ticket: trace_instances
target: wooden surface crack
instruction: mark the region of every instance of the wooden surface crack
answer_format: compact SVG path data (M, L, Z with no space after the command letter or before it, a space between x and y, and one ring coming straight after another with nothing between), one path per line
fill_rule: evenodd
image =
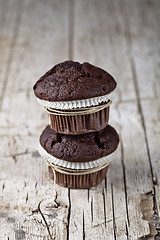
M124 152L122 139L120 144L121 148L121 159L123 172L124 186L125 200L126 209L127 221L128 226L130 226L129 214L128 207L128 199L127 188L126 177L126 173L124 159Z
M105 190L103 188L103 194L102 192L103 197L103 201L104 209L104 218L105 222L104 220L105 226L106 228L106 207L105 194Z
M38 205L37 211L39 212L41 216L44 221L46 227L50 238L50 240L53 240L49 227L49 226L43 213L41 210L40 205L41 207L41 202L43 201L40 201Z
M89 203L90 193L90 189L87 189L88 195L88 201Z
M125 222L126 232L127 240L129 240L128 225L128 222Z
M91 203L91 220L93 223L93 197L92 197L91 201L90 205Z
M111 183L111 190L112 200L111 198L112 202L112 208L113 222L113 228L114 240L117 240L117 236L116 229L117 231L115 216L114 201L114 199L113 186Z
M28 193L27 191L26 200L26 205L28 201L29 196L28 198Z
M5 181L2 186L2 192L5 188Z
M67 223L67 227L66 225L67 231L67 240L69 240L69 232L70 228L69 230L70 222L71 208L71 200L70 193L70 189L68 189L68 199L69 203L68 210Z
M84 209L83 211L83 224L82 222L83 230L83 240L85 240L85 222Z

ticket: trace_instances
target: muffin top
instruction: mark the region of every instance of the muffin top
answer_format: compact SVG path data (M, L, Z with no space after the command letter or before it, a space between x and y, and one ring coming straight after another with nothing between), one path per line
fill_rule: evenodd
M118 145L119 141L119 137L115 129L109 125L105 128L99 132L84 134L86 135L65 135L57 133L53 130L51 129L49 125L44 129L40 137L40 143L43 148L50 154L59 159L62 159L69 162L87 162L95 160L108 155L115 151Z
M102 96L108 94L113 91L116 87L116 82L112 76L107 72L100 68L94 66L86 62L82 63L70 61L66 61L56 65L42 76L36 83L33 88L35 93L36 97L42 100L46 100L51 102L60 101L69 101L87 99L95 97Z

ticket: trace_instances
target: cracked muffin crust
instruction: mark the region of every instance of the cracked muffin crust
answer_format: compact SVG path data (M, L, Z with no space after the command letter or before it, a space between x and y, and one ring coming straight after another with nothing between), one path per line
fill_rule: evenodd
M109 125L105 128L99 132L90 133L83 135L65 135L57 133L53 130L51 129L49 125L44 129L40 137L40 143L43 148L50 154L59 159L62 159L71 162L87 162L95 160L108 155L115 151L118 145L119 141L119 137L115 129Z
M42 76L36 83L33 88L35 93L36 97L42 100L53 101L67 101L87 99L95 97L102 96L108 94L113 91L116 87L116 82L112 76L107 72L102 69L85 62L82 65L78 62L66 61L56 65Z

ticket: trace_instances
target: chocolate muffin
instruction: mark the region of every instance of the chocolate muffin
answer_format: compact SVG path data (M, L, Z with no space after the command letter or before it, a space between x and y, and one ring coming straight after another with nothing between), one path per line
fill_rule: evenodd
M40 144L39 151L42 156L50 163L64 168L67 170L73 170L71 169L82 170L95 169L102 166L101 170L98 170L92 173L75 175L73 174L66 174L55 170L56 176L56 182L60 185L70 188L87 188L95 186L101 182L104 178L108 169L108 165L110 161L113 156L113 153L116 149L118 145L119 141L119 137L115 129L109 125L105 128L99 132L90 133L83 135L76 135L78 136L70 135L66 135L57 133L48 125L42 133L40 137Z
M78 62L68 61L64 62L56 65L39 79L34 86L33 89L39 103L42 104L49 113L50 118L50 122L51 128L58 132L66 134L83 134L98 131L106 127L108 123L109 117L109 108L111 103L110 94L116 87L116 82L112 76L108 73L102 69L94 66L86 62L82 64Z

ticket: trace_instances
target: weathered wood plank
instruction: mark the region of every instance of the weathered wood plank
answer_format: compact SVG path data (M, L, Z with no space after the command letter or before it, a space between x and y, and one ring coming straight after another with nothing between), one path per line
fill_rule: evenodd
M141 194L146 194L152 191L152 181L150 167L147 152L144 135L143 129L141 124L141 120L139 114L136 104L125 103L121 103L117 105L117 109L112 109L112 117L116 123L120 127L121 145L121 149L123 168L125 190L127 204L128 220L127 222L128 236L129 239L136 239L139 237L144 236L150 233L149 229L149 225L142 218L143 214L140 208Z
M150 97L158 98L158 91L159 90L155 91L155 87L157 84L157 78L151 76L155 72L154 68L157 64L158 60L157 56L157 41L155 35L153 38L153 32L156 26L155 22L154 13L155 9L159 9L159 4L154 0L153 5L146 1L141 1L141 3L137 1L131 2L126 1L124 2L120 1L120 6L123 6L123 8L121 7L122 18L124 19L124 24L126 31L128 34L127 40L128 48L128 53L130 57L131 67L135 84L135 88L138 102L138 109L140 114L140 118L142 123L142 128L144 133L144 137L146 146L147 156L149 162L151 174L151 181L153 181L153 185L152 192L148 196L152 195L152 204L149 204L150 208L150 213L152 213L152 219L155 212L157 215L157 210L155 210L156 200L157 195L154 193L156 192L154 182L154 178L152 168L152 160L153 156L150 158L150 148L148 144L148 137L146 133L145 120L148 119L144 115L142 109L143 109L142 104L141 98L145 98L145 97L149 100ZM150 223L151 219L150 215L147 220L149 224L150 232L148 237L152 237L152 235L156 234L155 227ZM154 41L154 50L150 52ZM129 12L134 12L130 16ZM147 110L149 114L149 109L147 109ZM147 63L145 62L147 58ZM157 103L159 101L157 98ZM143 216L144 220L146 218ZM141 201L141 197L139 200Z
M123 54L129 49L126 45L128 38L124 33L127 29L119 10L120 6L119 2L114 3L110 1L98 3L97 4L90 1L85 2L78 1L76 4L76 16L80 16L83 11L83 18L80 23L80 18L75 19L75 28L74 33L75 43L74 58L77 57L83 61L84 56L89 61L104 67L104 62L107 61L107 55L109 58L109 64L116 64L111 69L113 70L116 65L118 78L123 79L121 82L121 93L118 91L119 99L126 100L131 100L136 99L135 94L132 67L130 61L131 56L127 51L127 55ZM143 236L149 233L149 225L142 220L142 214L140 210L140 194L144 192L144 193L152 190L152 186L151 175L143 129L141 123L141 117L138 111L135 103L135 109L132 108L132 103L128 104L128 107L121 110L121 115L123 111L124 116L130 116L131 112L130 111L134 112L130 121L132 122L135 118L134 113L136 116L136 124L138 125L135 131L136 136L134 136L134 131L128 139L123 138L120 140L126 144L124 148L128 153L132 151L133 156L129 160L129 165L125 166L126 162L123 162L123 171L127 168L128 173L128 178L126 184L126 190L127 194L125 201L123 196L122 198L127 207L128 207L129 198L131 203L129 207L128 214L132 214L131 227L126 223L126 219L123 220L123 231L119 232L119 236L122 236L122 232L125 232L124 229L126 228L126 235L135 239L143 235ZM130 176L129 166L133 161L136 164L141 154L147 161L146 167L143 171L143 157L139 163L141 167L135 165L135 172L134 170ZM126 136L127 130L129 133L130 125L126 126L128 120L124 119L120 121L119 116L117 118L117 124L122 132L123 124L126 129L124 136ZM136 149L141 142L142 145L142 153L138 153L132 149L129 149L128 142L132 147L134 139L135 138L139 138L139 142L136 142L134 148ZM122 72L126 70L123 66L129 64L126 73L131 75L127 77L126 82L122 76L121 78ZM131 213L135 207L140 215L138 219ZM106 23L104 15L102 15L107 13L108 19L107 23ZM118 59L114 59L113 53L120 57ZM128 185L131 185L132 191L128 191ZM92 54L96 48L97 50L96 55ZM131 87L132 90L126 89L126 87ZM109 20L115 16L114 21ZM115 116L114 115L112 121L115 122ZM138 130L142 133L140 138ZM133 92L133 97L128 96ZM138 191L134 188L138 185ZM99 48L100 42L103 47ZM122 181L123 183L123 176L121 172ZM134 226L135 221L139 222ZM137 196L133 197L137 191ZM95 33L98 37L94 38ZM118 175L113 173L114 177ZM113 192L114 186L113 184L112 192ZM115 206L119 206L116 202ZM120 227L122 223L118 223ZM105 27L107 31L104 31ZM87 31L87 37L85 34ZM121 95L126 97L121 97ZM130 180L131 175L132 179Z
M132 75L130 69L130 64L128 56L126 53L127 52L126 39L124 33L123 34L124 28L123 23L120 14L114 5L114 1L91 1L76 1L75 15L80 17L83 13L83 18L79 17L75 17L74 40L75 38L74 47L74 60L78 59L81 61L88 61L92 63L100 66L105 69L112 74L118 82L118 86L117 90L119 98L124 100L136 98L135 94L134 85L132 79Z
M39 239L48 239L49 234L46 230L46 225L40 213L38 212L31 212L37 208L39 203L42 201L41 210L46 219L46 221L49 226L50 232L53 237L56 236L59 238L65 238L67 233L68 200L68 190L60 187L56 188L57 194L58 195L57 202L61 202L58 206L54 201L54 188L53 181L49 180L47 170L47 165L35 149L30 152L27 152L28 146L27 142L34 143L36 138L32 136L28 137L14 137L16 138L6 136L2 138L4 145L3 147L1 144L1 153L5 155L0 163L1 174L0 189L0 216L2 219L0 229L2 235L0 239L4 239L4 237L9 237L12 239L18 239L18 235L22 234L25 235L26 239L34 239L34 237L39 236ZM2 150L5 145L8 149L8 153L13 155L6 156L6 149Z
M154 204L154 208L155 214L158 218L160 215L160 166L160 148L159 150L160 142L160 137L159 139L160 133L160 112L159 110L160 108L156 98L152 100L150 100L142 101L142 110L144 115L144 119L146 132L149 150L150 161L152 173L154 188L155 199ZM155 223L157 223L157 227L160 228L160 223L159 219L156 219Z
M68 190L57 186L57 201L61 205L57 205L54 201L54 191L53 182L47 178L47 165L39 156L34 148L37 143L41 131L48 121L47 116L38 105L32 94L32 87L37 78L57 62L65 60L68 56L68 6L67 2L47 1L43 2L27 0L24 4L24 11L22 20L19 31L16 37L16 45L14 46L13 61L12 60L9 67L8 82L6 87L0 120L1 137L3 138L3 146L1 143L1 151L3 158L1 162L1 180L0 182L2 191L0 194L1 215L2 223L0 229L2 239L50 239L65 239L67 235L68 202ZM57 21L61 25L57 28ZM32 211L38 209L38 211Z
M158 97L159 93L159 69L158 64L159 60L159 48L158 41L159 43L158 32L158 16L157 12L159 12L160 6L159 1L154 0L152 1L148 1L144 0L140 1L130 1L120 0L122 16L124 18L124 22L126 26L126 34L128 34L128 44L129 53L134 60L137 72L138 80L137 84L138 84L140 91L140 98L153 98Z
M25 1L25 10L22 22L17 39L17 44L14 55L14 61L12 61L5 100L3 106L1 120L1 132L6 131L9 127L10 131L10 134L18 134L20 130L24 134L34 134L36 130L37 133L48 123L47 116L40 106L36 104L36 100L33 96L33 92L32 87L36 80L53 65L68 58L68 11L68 7L67 3L54 1L37 2L27 0L29 1ZM26 113L28 113L29 118L25 124L26 117ZM61 27L57 27L57 22L59 22ZM13 120L13 114L17 121L17 122ZM19 119L19 115L25 115ZM23 105L19 103L23 101Z
M158 104L156 99L152 99L154 100L143 100L142 103L142 108L144 116L145 125L147 136L148 143L149 147L153 173L154 179L156 183L156 180L159 184L160 180L160 151L159 147L160 141L159 137L160 135L160 112L159 110L160 108Z
M3 196L0 203L0 213L1 221L0 228L1 234L0 239L11 239L15 240L20 239L66 239L67 220L68 208L68 201L66 197L62 201L60 206L57 207L53 200L53 182L48 180L47 181L47 188L46 184L38 183L33 181L21 179L17 179L15 180L11 179L7 179L4 184L0 186L2 190ZM38 211L38 207L40 203L41 215ZM44 215L45 221L42 217L42 213ZM50 234L53 238L48 238Z
M157 154L158 149L154 141L157 143L159 142L157 135L156 135L151 137L151 131L153 136L155 134L153 128L157 128L156 119L154 127L152 123L152 130L151 127L151 112L153 112L153 116L157 119L157 109L159 109L159 77L159 67L157 67L159 56L159 47L158 42L159 36L157 32L157 20L159 16L157 13L160 8L158 1L154 1L150 2L144 0L140 2L136 1L132 2L126 2L125 6L122 11L126 24L126 29L128 32L129 37L128 41L128 45L130 49L129 53L131 58L131 62L136 91L138 102L138 106L141 118L145 139L147 149L147 153L150 166L152 182L153 182L153 207L152 216L154 213L154 219L157 218L155 222L159 230L159 222L158 217L159 207L157 202L159 198L159 191L157 191L157 182L158 182L156 178L157 170L160 167L158 161L155 161ZM149 103L144 112L144 106L147 106L143 103ZM154 107L150 108L153 102L155 102ZM128 14L131 10L133 14L129 15ZM124 15L124 11L126 11L127 15ZM150 231L153 232L152 227L151 227ZM136 7L139 3L139 8ZM154 153L152 152L154 147Z
M10 0L12 1L1 1L0 4L0 11L1 9L0 16L0 45L1 49L0 60L0 107L1 110L2 99L3 100L8 80L11 62L12 62L18 32L21 21L23 10L23 6L22 1L18 1L18 0L14 1Z
M130 71L123 71L122 64L123 60L127 69L131 66L128 64L127 57L124 52L125 44L125 39L122 34L118 42L117 35L118 35L117 28L117 22L111 20L112 15L115 14L114 9L111 3L103 1L98 2L94 1L76 1L75 6L75 10L74 39L74 60L78 59L81 61L88 61L105 68L116 76L117 81L122 81L118 91L118 98L129 99L133 99L136 97L133 85L126 84L126 80L128 83L128 78L132 77ZM86 209L84 207L85 225L85 234L87 239L105 238L103 239L115 239L116 235L120 239L127 239L126 230L126 208L122 169L122 165L119 158L117 158L117 163L119 167L119 173L117 176L117 172L111 176L109 174L109 179L107 182L107 195L103 181L101 189L98 186L96 191L89 190L89 201L92 207L92 213L94 217L92 220L90 214L85 214ZM123 213L117 211L117 206L121 204ZM78 223L80 225L83 216L82 211ZM126 91L125 95L121 94L123 87ZM115 230L114 221L116 221L118 231ZM118 60L114 55L116 51L119 56ZM115 208L115 216L113 216L113 204ZM116 170L114 163L113 164L113 171ZM72 207L76 208L75 204L73 201ZM129 91L131 95L126 95ZM119 220L113 220L114 217ZM107 21L105 20L108 15ZM83 15L83 18L79 17ZM112 167L109 171L112 171ZM119 219L121 214L121 220ZM96 228L93 228L95 224ZM116 196L114 199L113 195ZM115 182L114 180L118 178ZM113 187L111 189L112 183ZM71 227L73 227L73 222ZM72 233L70 233L71 237Z

